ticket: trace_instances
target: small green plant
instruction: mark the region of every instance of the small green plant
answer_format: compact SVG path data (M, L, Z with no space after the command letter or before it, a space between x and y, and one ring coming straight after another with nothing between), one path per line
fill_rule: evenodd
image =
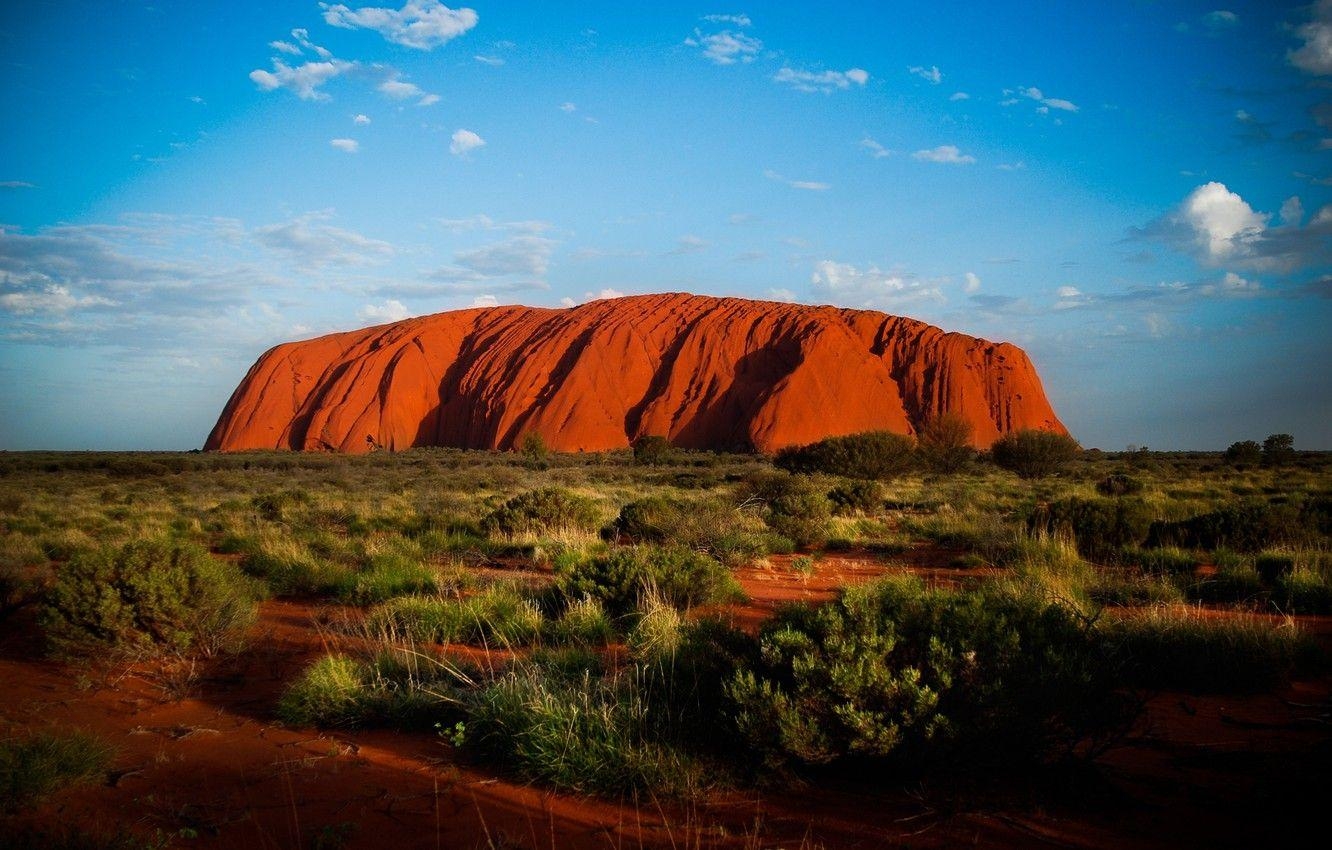
M654 435L646 435L635 440L632 446L634 462L639 465L656 466L672 463L676 458L677 452L666 437Z
M104 774L113 754L113 749L103 741L87 733L75 732L46 732L0 741L0 811L11 810L28 805L68 785L96 780Z
M1145 485L1140 479L1123 473L1114 473L1098 481L1095 486L1098 493L1105 496L1121 496L1137 494L1143 491Z
M370 674L368 665L345 656L329 655L314 662L285 692L278 704L277 714L286 723L301 726L336 726L353 724L362 718L366 699L366 681Z
M565 566L557 575L558 586L568 598L577 599L588 597L599 600L612 615L621 615L632 611L649 588L653 588L669 604L682 608L734 599L742 595L737 582L728 570L713 558L681 547L636 546L618 548L606 554Z
M588 646L604 645L614 637L614 627L601 601L594 597L586 596L571 601L557 620L550 622L547 627L547 633L551 641L558 644Z

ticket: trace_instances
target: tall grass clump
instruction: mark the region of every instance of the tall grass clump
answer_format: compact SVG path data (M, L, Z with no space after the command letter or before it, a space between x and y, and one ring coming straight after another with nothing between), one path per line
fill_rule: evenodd
M371 633L418 642L449 643L453 642L505 647L526 645L539 638L543 625L542 614L534 602L510 585L496 585L472 595L459 598L412 596L395 598L373 607L367 615L366 624Z
M113 749L103 741L87 732L45 732L0 741L0 810L12 810L28 805L68 785L95 780L104 774L113 755Z
M1300 668L1317 663L1318 651L1312 639L1292 622L1281 622L1254 615L1214 616L1203 610L1173 605L1156 607L1101 621L1098 630L1131 682L1144 687L1215 693L1257 691L1278 685Z
M589 597L599 600L612 615L619 616L631 612L649 587L654 588L663 600L678 608L730 601L744 596L733 575L714 558L680 547L635 546L617 548L603 555L557 564L557 583L562 592L570 599Z
M337 580L338 596L346 601L358 604L368 604L410 594L427 594L436 591L439 586L439 576L431 567L417 560L395 553L384 553L371 556L360 571L346 573Z
M70 654L100 648L127 651L212 653L237 648L254 619L263 588L232 565L214 558L198 545L168 540L143 540L117 548L107 547L77 555L59 570L46 598L40 620L53 649Z

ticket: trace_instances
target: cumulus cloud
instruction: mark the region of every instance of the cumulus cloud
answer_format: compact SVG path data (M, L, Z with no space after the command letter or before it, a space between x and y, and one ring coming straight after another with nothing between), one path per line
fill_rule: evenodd
M357 153L359 150L359 142L353 139L347 138L335 138L330 140L330 145L336 149L348 153Z
M937 66L932 66L928 68L921 66L913 66L908 68L908 73L918 77L932 84L937 85L941 83L943 76L941 72Z
M830 93L834 91L850 89L853 85L864 87L869 78L868 72L858 68L852 68L845 71L829 71L815 72L784 67L772 78L779 83L789 85L800 91Z
M310 62L294 67L289 66L279 58L273 60L274 71L256 69L249 74L249 78L263 91L272 91L279 88L288 89L304 100L324 101L330 97L319 89L329 81L355 68L355 63L335 59L326 61Z
M962 165L973 164L977 161L973 156L961 153L960 149L953 145L942 145L932 149L919 150L912 154L913 158L922 161L944 164Z
M379 304L366 304L358 310L357 316L360 320L376 324L391 323L414 317L416 315L400 301L392 299L388 299Z
M924 302L945 302L939 283L922 281L914 276L895 272L883 272L875 264L864 268L831 260L822 260L817 263L810 277L811 287L821 295L843 302L849 301L864 305L895 306Z
M454 276L460 278L485 278L517 275L544 276L548 270L550 257L557 242L548 238L524 235L512 237L499 242L455 254L455 262L461 273ZM443 270L439 274L446 277L449 270Z
M567 113L574 113L577 109L576 103L571 102L565 102L559 105L560 110Z
M972 272L965 272L965 280L963 288L964 292L969 294L977 292L981 287L981 280L978 275Z
M450 152L456 156L465 156L471 152L486 145L485 140L472 130L460 129L453 133L451 137Z
M589 292L585 294L586 300L590 301L614 299L626 297L627 293L611 288L604 288L595 293Z
M353 119L353 123L357 125L368 125L371 123L371 119L365 114L357 114Z
M262 245L286 254L300 266L315 269L330 265L366 265L385 261L397 252L390 243L370 238L354 231L336 227L326 223L332 216L330 212L323 211L304 214L288 222L260 227L254 231L254 238Z
M1043 114L1048 113L1051 109L1077 113L1080 107L1066 99L1049 97L1039 88L1032 86L1003 90L1005 99L1000 102L1000 106L1011 106L1020 102L1017 96L1033 100L1042 105L1036 110Z
M732 65L738 62L750 64L763 48L762 41L746 34L727 30L716 33L706 34L696 28L694 35L686 39L684 44L693 47L702 47L702 56L717 65Z
M325 22L333 26L348 29L368 29L378 32L389 42L421 50L431 50L465 33L475 27L479 18L475 10L468 8L451 9L436 0L409 0L401 9L377 7L362 7L354 10L343 4L332 5L321 3Z
M495 295L485 294L474 298L470 306L474 308L490 308L498 306L499 302Z
M433 94L428 94L415 84L402 80L397 72L393 72L377 86L377 90L391 99L398 100L418 99L418 105L427 106L440 101L440 96Z
M1312 7L1312 19L1298 27L1295 33L1304 42L1301 46L1288 52L1287 57L1288 61L1297 68L1311 75L1323 75L1332 74L1332 0L1320 0Z

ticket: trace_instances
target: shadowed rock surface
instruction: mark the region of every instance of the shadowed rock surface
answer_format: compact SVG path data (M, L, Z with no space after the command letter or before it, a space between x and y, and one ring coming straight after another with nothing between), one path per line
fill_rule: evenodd
M1018 347L940 330L921 321L870 311L679 294L664 294L600 300L564 310L515 306L452 311L274 347L259 358L231 397L205 445L206 450L286 449L352 452L425 446L508 449L535 432L555 451L599 451L626 447L642 435L660 435L685 448L768 451L870 429L912 434L933 417L952 410L974 424L973 444L985 448L1004 433L1029 427L1064 433L1027 355Z

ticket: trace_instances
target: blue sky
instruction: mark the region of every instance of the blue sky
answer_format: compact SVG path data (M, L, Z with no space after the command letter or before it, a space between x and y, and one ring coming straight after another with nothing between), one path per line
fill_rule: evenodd
M515 303L555 306L622 294L682 291L881 309L1028 349L1057 411L1084 446L1203 449L1289 431L1300 448L1332 447L1332 0L1306 5L1257 2L679 4L406 2L181 4L137 2L4 4L0 11L0 107L8 122L0 141L0 449L197 448L235 385L262 350L281 341L472 305Z

